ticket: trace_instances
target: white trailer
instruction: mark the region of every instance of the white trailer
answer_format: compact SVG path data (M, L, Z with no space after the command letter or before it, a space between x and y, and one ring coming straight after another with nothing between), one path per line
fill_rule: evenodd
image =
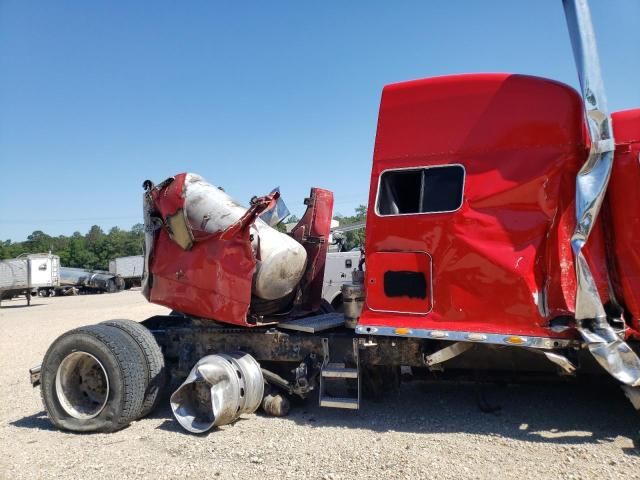
M125 288L130 288L135 285L140 285L141 280L144 268L144 256L141 255L137 256L131 256L115 258L109 262L109 273L119 276L125 280Z
M0 301L3 299L9 299L18 295L25 295L27 299L27 304L30 305L31 295L41 290L47 292L53 292L55 288L60 285L59 269L60 261L58 256L44 253L42 254L34 254L24 255L14 259L4 260L0 261Z
M363 257L363 253L359 248L348 251L342 251L345 245L346 240L344 234L348 232L363 229L365 228L365 221L361 221L344 226L332 225L329 252L326 259L323 283L322 298L332 305L336 311L343 312L342 286L353 282L353 271L362 269L360 262Z
M352 272L359 269L359 264L362 254L359 249L354 251L338 252L329 252L326 259L323 284L322 298L331 304L336 310L341 312L343 304L341 290L342 286L346 284L352 283Z
M35 254L27 255L29 262L29 267L31 288L38 291L38 293L43 293L48 296L54 296L55 288L60 285L60 260L57 255L47 254Z

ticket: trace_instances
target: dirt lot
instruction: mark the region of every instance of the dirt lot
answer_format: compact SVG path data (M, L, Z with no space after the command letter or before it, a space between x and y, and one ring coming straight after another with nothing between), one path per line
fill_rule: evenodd
M503 408L498 414L484 414L477 408L476 386L414 382L404 384L399 395L380 403L366 402L359 412L319 409L313 401L294 407L289 417L279 419L256 415L246 416L234 424L198 437L185 433L173 419L168 406L114 434L71 434L52 429L41 406L39 390L30 388L27 369L40 361L53 338L72 327L113 318L141 319L167 310L147 303L137 291L116 294L38 299L27 309L22 299L3 303L0 314L0 478L130 478L146 476L154 478L305 478L330 479L363 478L640 478L640 451L634 448L634 439L639 435L640 417L619 391L543 385L496 388L490 395Z

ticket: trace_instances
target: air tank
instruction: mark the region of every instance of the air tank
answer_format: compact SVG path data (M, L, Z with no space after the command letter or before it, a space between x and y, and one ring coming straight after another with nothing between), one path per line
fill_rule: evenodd
M253 282L253 294L261 299L268 300L280 299L293 292L300 281L305 270L307 257L304 247L289 236L276 230L258 217L251 227L251 242L257 264ZM185 180L185 208L188 221L193 231L214 234L223 231L235 223L248 211L221 189L207 182L200 176L188 173Z

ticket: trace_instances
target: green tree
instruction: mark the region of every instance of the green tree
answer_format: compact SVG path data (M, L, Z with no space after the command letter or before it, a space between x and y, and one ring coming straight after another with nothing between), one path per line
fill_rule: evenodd
M84 235L79 232L75 232L70 236L51 237L42 231L38 230L29 235L24 242L14 242L10 240L0 241L0 259L14 258L23 253L51 252L59 256L63 266L107 270L109 261L116 257L142 254L144 237L144 226L136 223L129 232L113 226L107 234L96 224Z
M339 221L341 226L347 226L359 222L365 221L367 213L367 206L362 204L355 208L355 215L351 216L344 216L338 213L334 217L334 219ZM365 237L365 230L364 227L361 229L350 231L345 233L345 245L346 251L356 247L364 247Z

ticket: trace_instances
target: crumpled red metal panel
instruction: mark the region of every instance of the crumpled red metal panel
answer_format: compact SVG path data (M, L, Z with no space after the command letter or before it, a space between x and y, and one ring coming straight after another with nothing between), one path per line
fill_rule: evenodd
M640 330L640 134L640 108L612 113L613 129L616 146L612 172L607 195L608 213L611 224L612 249L616 274L614 281L618 298L631 315L632 324L636 330Z
M306 200L307 208L304 215L291 232L292 237L304 246L307 253L307 267L300 283L303 295L301 309L305 311L316 311L321 306L324 271L328 249L333 207L333 192L319 188L311 188L310 197Z
M185 249L170 237L166 220L184 210L184 186L186 174L182 173L162 183L151 192L157 213L165 223L156 233L152 257L149 262L151 277L149 300L187 314L237 325L252 326L247 317L251 296L252 280L256 264L251 246L249 228L257 216L268 208L272 207L279 194L258 198L240 220L218 235L204 235L200 232L191 232L194 241Z
M575 177L586 156L586 143L581 98L571 87L546 79L510 74L473 74L420 80L385 87L381 102L372 173L367 224L366 252L399 251L424 251L433 257L433 310L425 315L397 315L375 312L365 306L359 325L370 325L548 336L563 336L548 329L550 319L561 316L572 316L575 308L576 279L570 241L575 225ZM376 213L375 204L380 174L387 169L441 165L462 164L466 171L463 206L454 213L380 217ZM596 234L589 244L591 257L600 265L604 260L602 237ZM606 277L597 281L606 295Z
M185 251L170 239L165 229L161 229L156 240L154 255L150 265L153 281L150 291L150 301L194 316L212 319L231 324L248 325L247 316L251 295L252 276L255 270L255 261L251 249L248 230L226 241L216 239L195 243L191 250Z

